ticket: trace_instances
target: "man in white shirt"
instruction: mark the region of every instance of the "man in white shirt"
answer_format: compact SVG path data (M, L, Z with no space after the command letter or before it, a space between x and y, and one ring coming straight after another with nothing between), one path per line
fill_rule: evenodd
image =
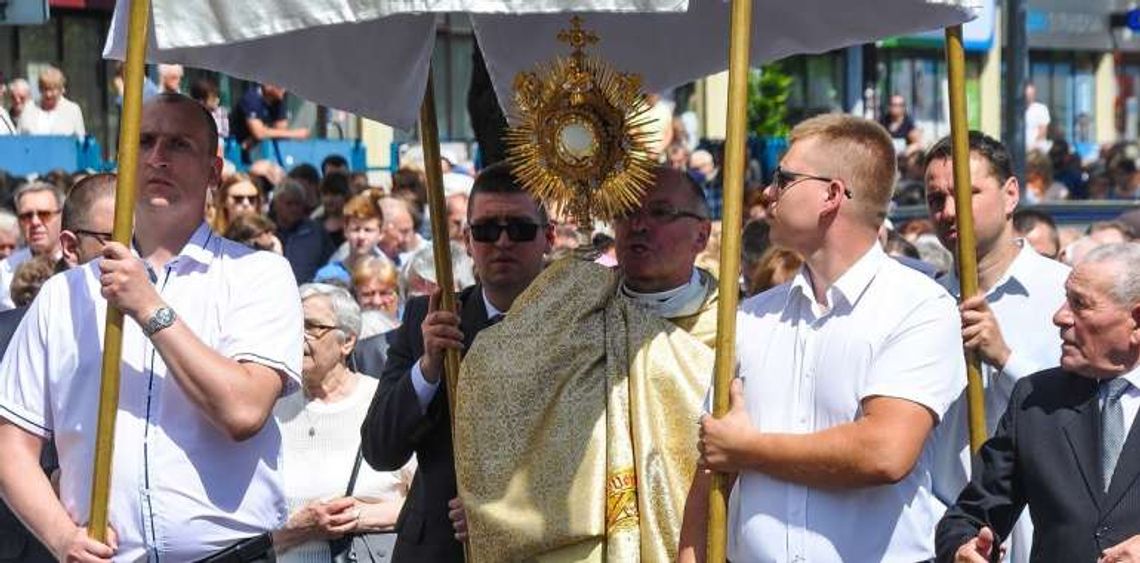
M722 419L702 418L699 445L704 467L728 473L735 482L729 501L727 557L734 562L791 561L914 562L928 560L935 554L931 532L941 510L931 490L931 431L964 386L964 361L957 346L946 346L958 338L960 327L952 298L931 279L889 258L877 243L877 232L885 217L895 179L894 147L887 132L875 122L848 115L828 114L802 122L791 133L791 145L766 192L772 243L797 251L806 263L793 280L743 302L737 319L739 377L732 385L731 409ZM709 472L698 472L689 495L682 535L682 560L691 560L705 544Z
M1000 142L979 132L969 132L971 188L978 268L979 294L960 304L963 346L982 359L987 435L992 434L1008 403L1014 384L1025 376L1058 365L1060 337L1050 318L1064 300L1064 284L1070 268L1040 255L1014 232L1013 214L1019 200L1018 180L1012 173L1010 153ZM949 408L935 434L934 492L949 507L970 478L971 458L968 441L968 410L964 394ZM958 245L951 140L947 136L934 145L926 155L925 185L928 211L942 245L953 250ZM1026 514L1014 529L1009 553L1013 562L1028 563L1033 528ZM939 280L954 295L960 295L959 280L953 272Z
M66 81L62 72L57 68L49 66L40 73L39 78L40 99L38 104L27 104L19 118L18 130L21 134L44 135L71 135L83 138L86 134L82 111L76 103L64 97L66 90Z
M1050 112L1046 105L1036 100L1036 90L1034 84L1028 83L1025 88L1026 107L1025 112L1025 133L1026 153L1035 150L1047 152L1051 145L1048 136L1048 127L1051 122Z
M15 191L14 197L17 213L17 219L26 247L16 250L9 256L0 262L0 310L8 310L15 306L10 297L10 285L16 269L26 261L34 256L50 256L54 260L60 257L61 212L63 207L64 195L60 189L53 185L43 182L32 182L22 186Z
M6 455L0 467L0 494L31 531L60 559L82 561L231 560L240 546L248 562L270 549L268 532L284 523L287 510L280 475L280 433L270 414L277 398L298 388L302 348L302 316L298 292L285 259L271 253L257 252L212 234L202 216L208 188L218 184L222 163L216 156L214 121L200 105L180 95L162 94L143 105L134 250L106 241L102 258L49 279L17 329L0 368L0 448ZM120 388L109 511L111 538L105 545L86 536L105 315L108 306L118 307L125 315ZM43 440L55 438L61 471L58 496L37 467Z

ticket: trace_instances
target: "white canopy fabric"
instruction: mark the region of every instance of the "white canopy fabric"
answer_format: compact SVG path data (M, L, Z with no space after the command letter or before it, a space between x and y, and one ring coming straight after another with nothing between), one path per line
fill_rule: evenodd
M510 113L514 74L569 51L556 37L559 30L569 28L569 12L580 13L586 29L596 32L602 40L589 50L623 71L641 74L648 90L660 90L726 69L730 4L723 0L245 0L241 2L189 2L182 0L153 0L147 60L211 69L244 79L278 84L304 98L406 129L416 122L435 38L437 12L468 12L502 106ZM977 0L795 0L753 0L752 63L756 64L794 54L820 52L891 36L935 29L971 20ZM109 58L124 58L130 0L118 1L104 53Z

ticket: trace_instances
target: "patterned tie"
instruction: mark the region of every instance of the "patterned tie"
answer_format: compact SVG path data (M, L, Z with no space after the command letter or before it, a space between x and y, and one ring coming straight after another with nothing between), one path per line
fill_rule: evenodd
M1104 490L1107 492L1127 434L1124 422L1124 416L1120 399L1130 385L1124 377L1117 377L1101 384L1105 387L1105 401L1101 416L1102 428L1102 439L1101 462Z

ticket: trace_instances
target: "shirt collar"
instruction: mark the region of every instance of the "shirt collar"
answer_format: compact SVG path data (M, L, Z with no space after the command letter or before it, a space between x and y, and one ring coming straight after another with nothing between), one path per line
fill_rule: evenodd
M826 291L828 307L832 309L837 305L837 298L842 297L843 301L849 305L853 305L866 289L874 278L887 256L879 244L875 243L871 245L867 252L842 274ZM815 302L810 275L810 271L805 263L792 281L790 296L798 289L802 295Z
M1133 389L1140 390L1140 364L1128 372L1119 376L1127 380L1131 384Z
M498 315L505 315L505 312L500 310L492 304L492 302L488 298L484 287L480 292L484 303L487 315L487 319L491 319Z
M1016 284L1024 290L1026 284L1024 280L1033 275L1033 268L1032 261L1036 252L1023 238L1018 238L1013 241L1019 248L1018 254L995 284L989 290L986 295L992 294L1004 289L1006 285L1011 283ZM946 281L945 285L952 295L958 297L961 293L961 287L956 268L946 274Z
M216 254L209 247L213 239L217 237L209 227L207 223L203 221L194 232L191 237L172 261L172 264L180 262L183 258L192 260L203 265L209 265Z

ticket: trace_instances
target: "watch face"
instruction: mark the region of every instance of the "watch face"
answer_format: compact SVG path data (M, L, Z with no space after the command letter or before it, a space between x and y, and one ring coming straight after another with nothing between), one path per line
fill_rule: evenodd
M159 325L166 326L173 322L173 316L174 318L173 310L168 307L164 307L155 312L155 319Z

